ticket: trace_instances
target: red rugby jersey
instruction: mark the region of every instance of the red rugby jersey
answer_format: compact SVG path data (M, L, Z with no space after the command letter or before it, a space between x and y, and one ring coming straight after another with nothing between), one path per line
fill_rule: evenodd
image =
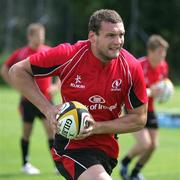
M160 62L155 68L151 66L151 64L149 62L148 57L143 57L139 59L141 63L143 70L145 78L146 87L148 88L153 84L167 77L168 77L168 65L166 61L165 60ZM150 97L148 103L148 111L154 111L154 98Z
M73 45L67 44L62 44L52 49L47 52L39 53L30 57L30 62L34 76L40 77L45 76L58 75L61 80L61 94L64 102L71 101L78 101L87 106L95 121L101 121L112 120L118 117L121 112L121 107L124 103L127 108L135 108L147 102L146 89L142 69L140 63L129 53L126 50L122 49L118 58L112 60L106 64L103 63L93 55L89 41L80 41ZM118 144L114 137L114 134L103 134L99 135L94 135L82 140L69 140L66 149L79 148L84 148L91 147L98 148L106 152L110 157L117 158L119 150L118 148Z
M16 50L7 60L5 63L8 68L9 66L9 68L14 64L22 60L23 60L31 55L42 51L46 51L50 49L50 47L45 45L40 46L38 49L35 50L31 48L28 46L26 46ZM51 98L47 90L51 84L51 78L49 77L47 78L35 78L35 80L41 91L46 97L46 98L51 99Z

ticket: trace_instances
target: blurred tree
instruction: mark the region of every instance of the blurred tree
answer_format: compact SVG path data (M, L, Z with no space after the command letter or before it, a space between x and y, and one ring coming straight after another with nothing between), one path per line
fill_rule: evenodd
M170 42L170 48L168 54L168 59L170 66L171 77L176 80L180 75L179 69L180 63L180 55L179 51L180 47L180 21L178 20L180 16L180 0L175 0L171 1L167 0L153 0L149 1L145 0L144 1L138 0L99 0L97 1L87 0L33 0L29 1L23 0L0 0L0 24L1 22L0 31L0 53L6 51L10 51L23 45L27 42L25 37L26 33L25 30L28 24L34 22L41 22L46 26L47 32L47 40L48 44L54 46L60 43L65 42L73 43L80 39L87 39L88 20L93 11L103 8L113 9L119 12L122 17L123 18L126 30L126 36L125 47L133 53L137 57L145 55L146 51L145 43L149 35L156 33L161 35Z

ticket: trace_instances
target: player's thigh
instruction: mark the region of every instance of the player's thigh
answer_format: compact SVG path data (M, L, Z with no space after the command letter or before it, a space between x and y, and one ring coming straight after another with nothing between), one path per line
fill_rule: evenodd
M150 135L151 141L153 147L157 147L158 145L158 129L155 129L151 128L153 129L148 129Z
M112 180L112 179L109 175L105 170L103 166L101 165L94 165L90 167L86 170L79 176L78 180L86 180L84 179L89 180Z
M56 135L54 144L54 148L52 148L51 152L57 168L62 175L67 179L72 179L77 180L85 171L94 166L99 165L96 167L102 167L100 168L99 168L104 176L107 174L111 174L113 169L117 164L117 160L110 157L104 152L100 150L95 148L79 149L66 149L67 145L69 141L65 138L60 135Z
M147 145L151 143L151 140L148 130L145 128L137 132L135 132L133 133L134 137L135 138L137 143L140 144L147 144Z
M48 137L49 138L54 138L55 133L53 131L52 125L50 123L44 116L42 119L42 122L45 130Z

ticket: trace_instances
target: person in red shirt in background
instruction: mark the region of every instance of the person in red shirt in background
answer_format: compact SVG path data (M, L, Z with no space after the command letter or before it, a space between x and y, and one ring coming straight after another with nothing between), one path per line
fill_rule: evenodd
M22 118L23 125L21 143L21 148L23 165L21 170L26 173L29 174L39 174L40 170L31 165L31 164L28 159L29 151L30 138L33 126L33 124L35 117L39 117L42 121L46 132L48 137L49 148L51 149L53 145L54 137L53 129L52 128L49 124L49 123L43 114L29 101L24 97L22 95L20 102L20 108L19 106L21 116ZM2 66L1 69L1 74L3 78L8 84L13 86L11 82L10 78L8 74L9 68L15 64L16 63L28 57L33 54L40 52L49 50L50 46L44 45L45 37L45 30L44 26L38 23L33 23L28 26L27 31L27 36L28 44L25 46L21 48L16 50ZM52 84L52 80L51 76L46 78L36 78L36 82L44 96L45 97L46 97L48 101L52 101L52 94L51 89L54 93L54 89ZM27 83L24 84L27 85Z
M149 97L148 106L148 110L147 123L144 129L134 133L133 134L136 140L136 144L130 149L126 156L122 159L120 173L123 179L124 180L128 179L133 180L141 180L145 179L140 171L148 161L152 155L157 146L158 142L158 124L154 109L154 99L160 92L155 90L155 88L152 88L154 84L168 77L168 65L165 59L169 45L167 41L163 39L160 35L151 35L147 43L147 56L143 57L139 59L141 63L143 70L147 89L147 93ZM128 176L128 166L132 159L138 156L139 158L137 162L131 173L130 178Z
M57 122L56 117L60 112L57 106L54 106L44 98L33 80L33 77L59 76L61 83L61 94L63 102L78 101L88 107L89 111L92 116L88 118L89 123L89 127L85 128L75 139L70 140L65 138L59 134L56 134L54 146L52 152L57 167L60 173L68 180L108 180L112 179L110 176L117 163L117 159L119 151L118 142L113 134L119 134L137 131L143 128L146 122L147 108L147 96L143 73L140 63L128 52L123 48L125 31L123 22L119 14L115 10L102 9L93 13L89 21L89 27L88 40L80 41L72 45L68 43L61 44L44 53L35 54L13 66L9 71L10 76L14 86L21 92L44 113L48 120L53 124L57 131ZM121 113L121 107L125 104L128 110L128 114L122 117L118 117Z

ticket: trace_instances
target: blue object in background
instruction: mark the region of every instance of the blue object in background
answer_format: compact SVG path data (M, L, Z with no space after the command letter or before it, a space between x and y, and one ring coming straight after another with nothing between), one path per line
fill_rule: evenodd
M159 123L159 127L174 128L180 128L180 115L177 115L168 113L160 112L161 113L157 113L158 123Z

